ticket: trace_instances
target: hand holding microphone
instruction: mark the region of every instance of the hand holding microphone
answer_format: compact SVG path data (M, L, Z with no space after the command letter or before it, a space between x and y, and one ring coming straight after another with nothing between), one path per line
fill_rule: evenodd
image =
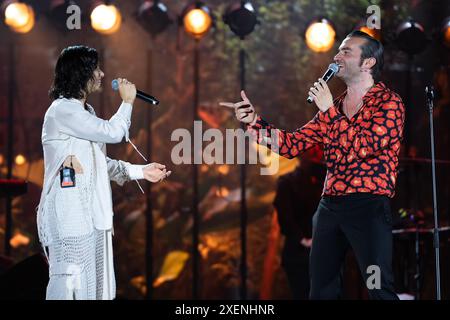
M320 111L324 112L328 110L333 104L333 98L328 86L324 80L320 78L319 78L317 82L314 83L313 87L310 88L309 95L316 104Z
M127 100L132 101L128 103L133 103L136 97L142 100L151 104L156 105L160 102L154 97L148 94L136 89L135 85L127 81L126 79L119 78L112 80L111 86L114 91L118 90L124 102L128 102ZM132 88L128 88L131 84Z
M314 101L319 109L324 112L330 108L333 104L333 98L327 84L326 84L339 70L339 66L335 63L331 63L328 68L322 77L318 79L310 89L307 100L308 103L312 103Z
M127 103L133 104L136 97L136 88L134 84L123 78L113 79L112 86L113 90L116 91L118 90L121 97L124 102Z

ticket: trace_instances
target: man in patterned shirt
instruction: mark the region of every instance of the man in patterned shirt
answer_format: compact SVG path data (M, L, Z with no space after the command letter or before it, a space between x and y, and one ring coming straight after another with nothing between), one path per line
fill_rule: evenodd
M342 297L341 269L347 250L352 247L371 299L398 299L393 288L392 255L392 218L390 210L390 200L394 195L399 154L403 131L405 112L403 103L399 95L388 89L384 83L378 81L383 65L383 48L381 43L361 31L354 31L344 39L334 60L340 67L337 76L346 83L347 89L343 94L334 100L326 83L320 78L308 92L320 110L313 119L302 127L291 133L276 128L257 115L253 106L242 90L242 101L235 103L221 103L221 105L234 108L238 120L247 124L259 143L270 141L279 141L275 149L280 155L290 158L295 157L317 144L323 146L327 169L322 197L313 219L313 237L310 257L311 299L337 299Z

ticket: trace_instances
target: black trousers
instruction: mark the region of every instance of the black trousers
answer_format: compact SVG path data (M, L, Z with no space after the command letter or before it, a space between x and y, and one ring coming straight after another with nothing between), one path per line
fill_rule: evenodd
M368 288L370 299L398 300L393 288L392 255L392 218L389 198L385 196L366 194L353 194L345 196L323 196L313 218L313 238L310 259L310 272L311 282L310 299L342 299L341 268L347 251L350 246L353 250L363 278Z

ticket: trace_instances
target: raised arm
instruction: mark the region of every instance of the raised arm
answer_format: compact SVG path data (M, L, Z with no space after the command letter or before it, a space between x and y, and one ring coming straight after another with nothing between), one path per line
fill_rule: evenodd
M228 102L221 102L220 105L234 109L237 119L242 122L247 124L247 127L255 138L257 142L270 145L272 151L276 152L287 158L293 158L317 144L323 143L323 138L327 131L327 126L336 118L337 114L336 110L331 101L331 105L327 105L328 101L317 104L320 110L313 119L303 126L293 132L288 132L285 130L278 129L256 114L254 107L246 96L244 91L241 92L242 101L236 103ZM326 104L326 107L321 106Z
M131 124L131 119L132 105L128 103L123 102L116 113L108 120L104 120L99 118L85 110L82 105L76 102L64 101L55 107L55 115L58 125L60 131L71 136L91 141L107 143L120 143L124 137L128 140L128 131Z

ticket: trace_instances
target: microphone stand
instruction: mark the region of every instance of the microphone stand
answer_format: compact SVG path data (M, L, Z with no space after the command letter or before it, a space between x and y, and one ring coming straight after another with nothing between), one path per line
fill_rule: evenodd
M434 135L433 112L433 108L434 90L433 86L426 86L425 90L428 109L429 110L430 132L431 151L432 173L433 202L434 225L433 236L435 253L436 293L436 300L441 300L440 273L440 258L439 251L440 243L438 223L437 198L436 176L435 167L435 148Z
M421 266L420 255L420 245L419 222L417 218L413 215L414 222L415 228L415 256L416 268L416 272L414 276L415 282L415 300L420 300L421 282L421 269L420 264Z

